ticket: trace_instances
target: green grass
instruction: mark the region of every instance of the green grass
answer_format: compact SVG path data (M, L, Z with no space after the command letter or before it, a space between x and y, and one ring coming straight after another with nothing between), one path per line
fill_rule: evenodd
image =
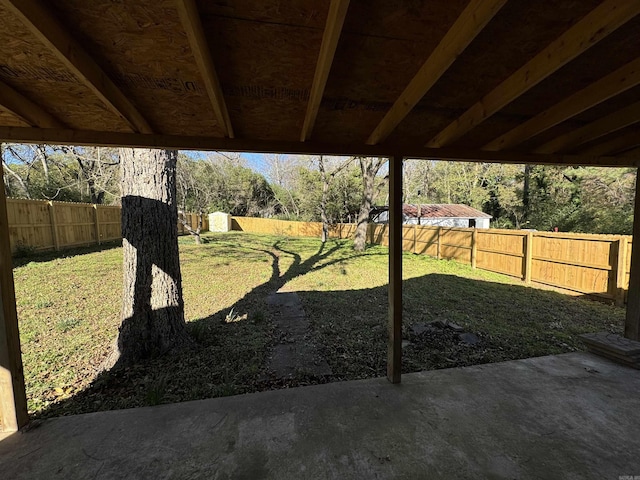
M14 271L29 410L40 417L155 404L237 394L296 385L384 375L386 362L387 249L376 245L357 255L348 241L330 241L322 248L320 240L231 233L204 235L205 244L197 247L189 237L179 239L186 316L194 344L166 356L150 359L128 369L97 374L117 334L120 314L122 271L122 249L115 247L79 250L58 258L52 255L22 257ZM404 351L403 372L467 365L581 350L578 333L605 330L621 332L624 309L524 286L521 282L450 261L442 261L406 253L404 257L404 335L411 343ZM266 296L279 289L298 292L311 324L310 340L317 345L335 373L331 378L296 378L286 381L276 379L268 368L268 358L277 335ZM410 326L436 320L455 322L480 338L478 345L466 346L450 331L416 336Z

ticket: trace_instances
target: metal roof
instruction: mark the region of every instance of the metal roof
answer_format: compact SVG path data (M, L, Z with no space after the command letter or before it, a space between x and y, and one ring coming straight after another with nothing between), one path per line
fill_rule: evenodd
M403 215L416 218L419 214L420 218L492 218L492 216L466 205L460 204L421 204L421 205L403 204Z

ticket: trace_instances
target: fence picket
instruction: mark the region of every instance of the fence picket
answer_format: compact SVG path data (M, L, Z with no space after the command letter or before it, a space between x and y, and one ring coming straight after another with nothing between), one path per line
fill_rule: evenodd
M478 269L505 274L533 284L541 284L561 289L567 293L575 295L588 295L619 303L625 301L629 278L629 254L630 236L581 234L490 229L448 228L418 225L403 229L403 247L405 251L432 256L441 259L452 259L469 264ZM249 232L282 235L295 230L291 222L253 218L233 217L234 229ZM368 225L367 238L370 243L388 245L387 225ZM332 238L354 238L355 224L337 224L330 229ZM301 236L320 237L321 222L299 222L298 230Z
M75 203L9 198L7 202L7 210L9 221L9 231L11 247L13 253L22 248L39 251L52 250L56 251L70 247L99 244L121 238L120 207ZM190 214L188 218L192 226L197 226L197 214ZM203 230L208 229L208 219L203 217ZM179 231L184 232L184 228L179 224Z

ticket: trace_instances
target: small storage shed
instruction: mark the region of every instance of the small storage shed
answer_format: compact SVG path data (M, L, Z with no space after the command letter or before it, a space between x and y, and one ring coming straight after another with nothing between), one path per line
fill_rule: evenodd
M209 230L213 232L226 232L231 231L231 224L232 222L231 215L223 212L214 212L209 214Z
M409 204L403 204L403 224L427 225L434 226L451 227L474 228L490 228L490 220L492 216L466 205L460 204L421 204L417 205ZM388 223L388 207L376 207L373 211L372 220L377 223Z

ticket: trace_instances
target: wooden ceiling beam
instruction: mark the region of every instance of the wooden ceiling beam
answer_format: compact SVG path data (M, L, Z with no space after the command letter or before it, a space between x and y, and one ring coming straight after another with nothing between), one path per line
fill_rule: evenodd
M6 83L0 81L0 108L4 109L24 122L34 127L45 128L65 128L64 124L52 115L45 111L42 107L35 103Z
M332 0L330 5L317 62L304 121L301 133L300 140L304 142L310 137L315 124L321 102L333 61L335 53L349 5L349 0Z
M435 148L449 145L466 133L513 101L546 78L640 13L640 3L626 0L606 0L578 22L504 81L428 142L426 146Z
M93 58L71 35L68 28L61 24L45 4L40 0L1 0L3 5L20 19L30 32L49 48L54 55L112 111L126 122L134 132L152 134L152 129L142 115Z
M551 107L484 146L484 150L501 150L511 148L558 124L571 118L627 90L640 84L640 58L638 58Z
M620 157L633 158L640 158L640 148L636 148L628 151L623 152L620 156Z
M508 0L471 0L467 6L436 47L382 120L371 134L366 143L372 146L385 140L416 105L434 85L472 41L498 12Z
M616 155L638 146L640 146L640 129L636 129L631 131L630 131L604 142L580 151L579 154L599 156L608 155Z
M180 136L110 132L30 128L22 127L0 127L0 141L30 143L40 143L97 146L118 146L210 151L229 151L259 153L309 154L388 157L398 155L412 159L437 159L457 161L523 164L562 165L625 166L640 167L640 157L603 157L580 155L528 154L513 152L496 152L451 148L436 149L424 147L401 147L397 145L333 144L310 142L297 142L209 137Z
M192 52L199 70L202 76L208 96L215 114L218 125L222 128L228 138L234 138L234 133L225 100L209 47L195 0L177 0L177 7L183 27L187 35Z
M534 150L535 153L551 154L556 152L573 150L583 144L636 123L640 122L640 102L637 102L579 128L557 137Z

